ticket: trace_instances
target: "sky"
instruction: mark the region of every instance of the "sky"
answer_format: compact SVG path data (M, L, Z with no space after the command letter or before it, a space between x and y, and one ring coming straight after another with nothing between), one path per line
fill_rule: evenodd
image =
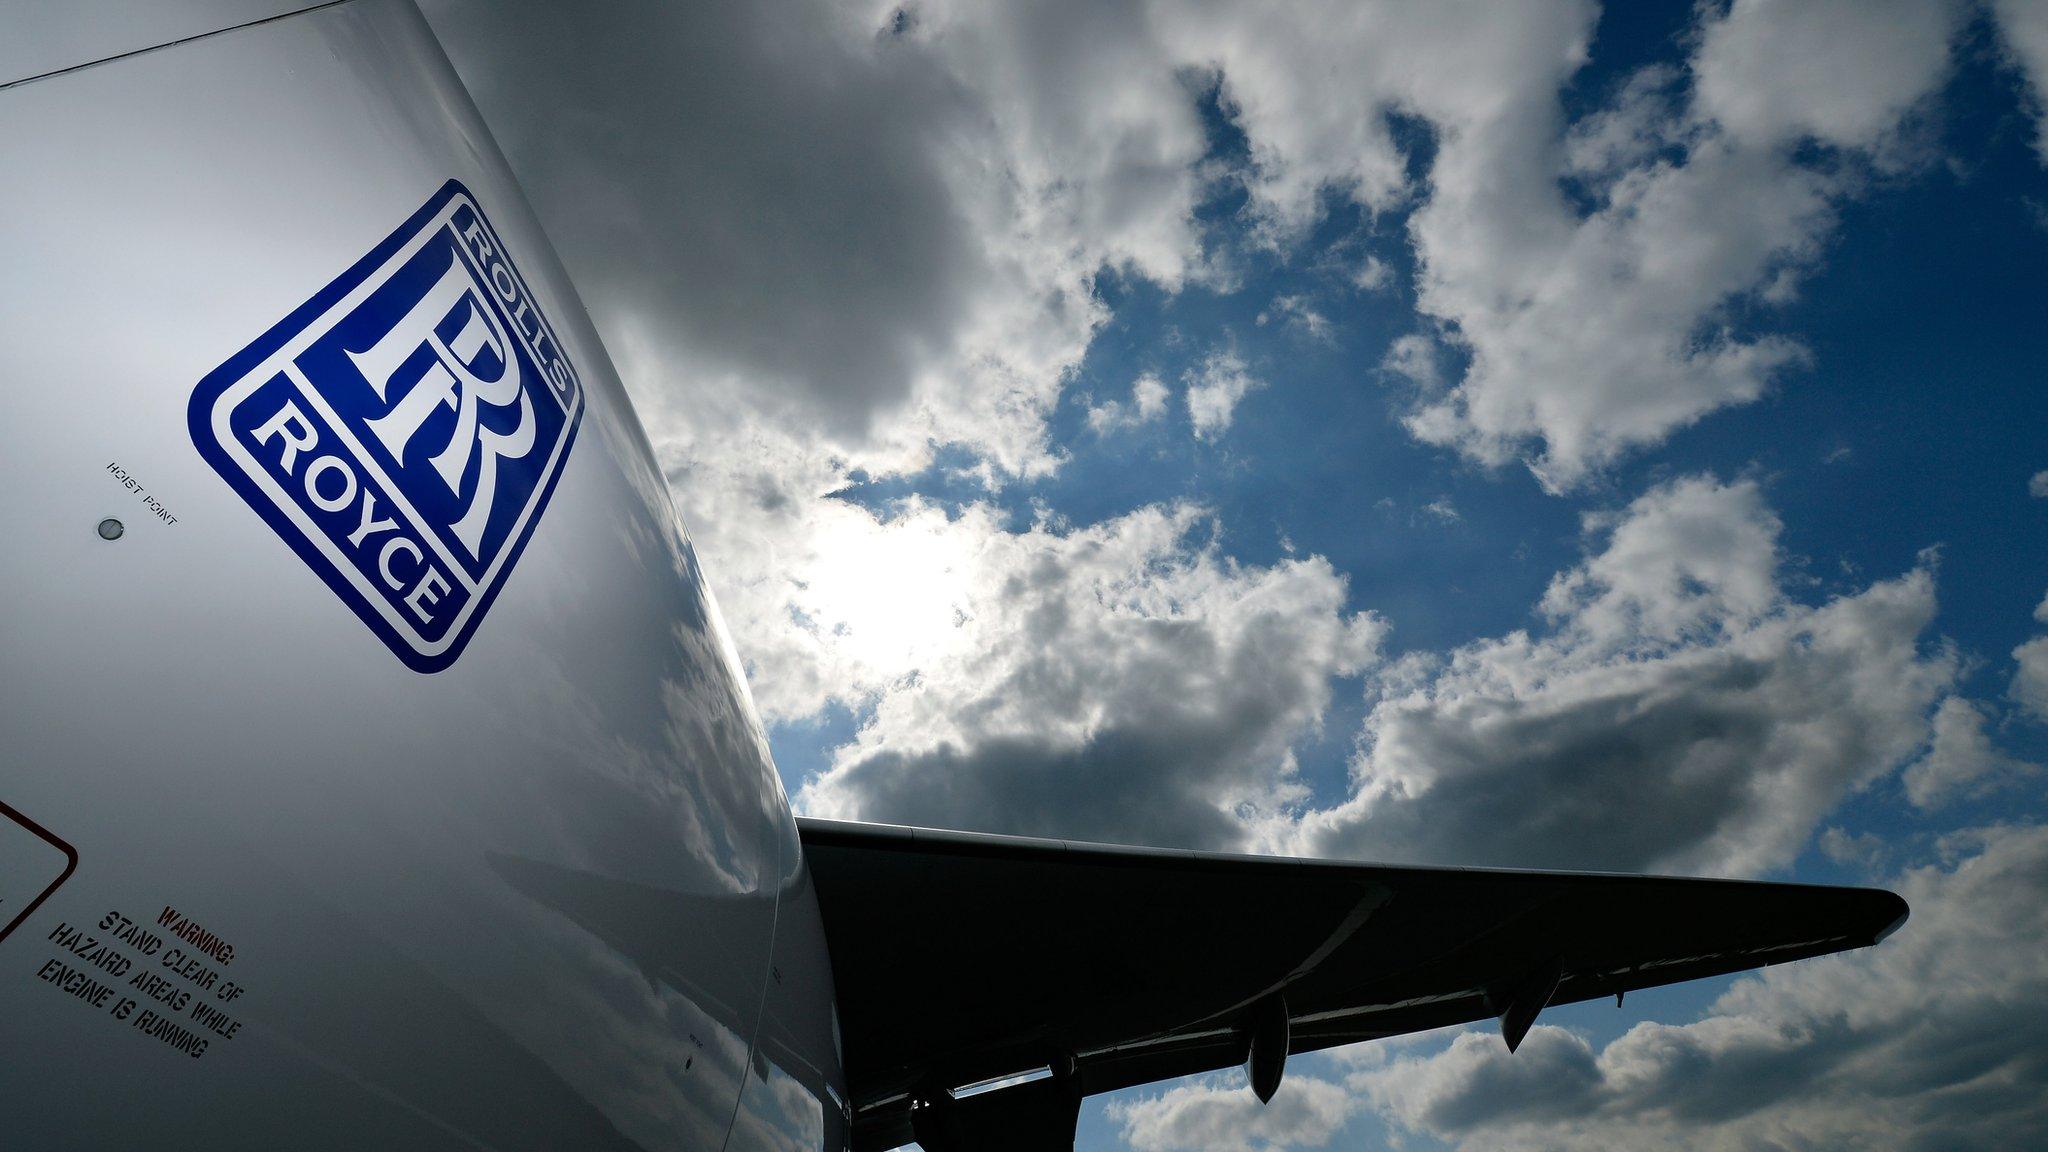
M428 0L426 10L554 239L637 403L742 658L794 806L814 815L1121 842L1399 862L1625 870L1886 885L1910 899L1914 919L1879 949L1549 1013L1514 1057L1485 1026L1295 1059L1277 1099L1261 1108L1234 1072L1090 1099L1078 1147L1101 1151L1539 1148L1999 1149L2048 1144L2048 410L2043 268L2048 268L2048 4L1872 0L1786 4L1015 3L614 5Z

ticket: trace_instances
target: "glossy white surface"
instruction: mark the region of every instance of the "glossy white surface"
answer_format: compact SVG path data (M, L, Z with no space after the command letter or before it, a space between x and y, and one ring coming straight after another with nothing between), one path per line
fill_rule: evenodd
M416 12L396 0L359 0L0 90L0 794L78 849L78 871L0 947L0 1021L5 1021L0 1130L18 1147L721 1148L839 1147L829 965L789 814L733 654L644 438L595 333L484 127ZM197 453L185 427L195 383L356 262L453 177L475 192L580 369L589 406L555 494L491 612L454 666L426 676L404 666ZM110 911L148 921L169 904L232 943L238 1033L191 1059L38 978L56 924L93 925ZM107 516L127 525L114 542L95 532Z
M327 0L19 0L0 0L0 85L314 7Z

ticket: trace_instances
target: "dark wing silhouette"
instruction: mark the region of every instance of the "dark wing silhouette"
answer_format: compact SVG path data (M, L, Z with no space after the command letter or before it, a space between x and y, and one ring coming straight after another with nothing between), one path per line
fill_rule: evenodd
M1895 894L1877 890L1623 875L1389 866L1142 849L803 819L800 832L822 905L840 1007L844 1053L855 1113L855 1152L881 1152L916 1138L928 1151L1070 1148L1080 1096L1245 1063L1262 1098L1277 1086L1286 1055L1496 1017L1512 1050L1543 1008L1875 944L1905 920L1908 906ZM976 1094L957 1089L1045 1069L1036 1080Z

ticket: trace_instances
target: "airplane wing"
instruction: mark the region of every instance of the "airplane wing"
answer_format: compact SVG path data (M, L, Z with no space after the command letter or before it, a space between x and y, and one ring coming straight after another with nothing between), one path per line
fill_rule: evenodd
M1247 1063L1262 1099L1277 1087L1286 1055L1496 1017L1512 1050L1543 1008L1875 944L1906 919L1906 902L1885 890L1623 875L1388 866L1118 847L804 819L798 823L823 912L840 1003L842 1040L854 1114L854 1152L881 1152L915 1139L929 1152L1070 1149L1080 1096ZM959 1091L1034 1073L1038 1078L983 1091Z

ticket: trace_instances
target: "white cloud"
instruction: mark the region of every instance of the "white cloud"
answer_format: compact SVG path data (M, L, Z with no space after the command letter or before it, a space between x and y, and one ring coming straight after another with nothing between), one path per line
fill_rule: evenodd
M1930 811L1959 798L1980 795L2020 776L2038 773L2040 767L2008 755L1995 748L1985 730L1986 716L1981 707L1961 697L1953 695L1942 702L1934 717L1932 744L1924 756L1906 769L1902 779L1906 794L1915 806Z
M2016 647L2012 654L2017 666L2009 690L2012 698L2036 720L2048 722L2048 636L2038 636Z
M2033 719L2048 723L2048 635L2035 636L2012 651L2016 666L2007 694ZM2033 617L2039 623L2048 624L2048 595L2034 610Z
M1818 845L1824 856L1834 863L1854 866L1873 871L1882 866L1890 855L1890 846L1884 837L1872 832L1852 833L1838 826L1830 826L1824 830L1818 840Z
M1286 327L1300 332L1311 340L1323 343L1334 343L1334 328L1328 317L1314 308L1306 296L1298 294L1285 294L1275 298L1269 308L1258 315L1256 322L1260 327L1276 322Z
M1145 695L1105 672L1106 710L1077 738L1066 714L991 695L1010 676L1047 690L1081 674L1015 655L1048 635L1188 642L1190 709L1243 710L1210 740L1246 758L1191 770L1164 826L1182 837L1298 844L1335 851L1763 870L1785 860L1841 794L1910 757L1954 667L1916 644L1933 610L1932 575L1917 571L1814 608L1789 602L1776 580L1775 523L1751 485L1673 484L1599 525L1605 548L1557 581L1542 606L1552 631L1477 642L1386 676L1356 766L1358 794L1328 811L1287 808L1287 747L1320 716L1329 678L1362 666L1336 574L1317 558L1246 570L1193 542L1187 511L1161 508L1076 533L910 504L885 518L831 497L851 475L919 468L937 444L965 445L990 479L1056 467L1044 420L1103 317L1091 278L1106 266L1172 289L1207 274L1195 207L1209 178L1192 77L1209 76L1250 147L1249 214L1268 243L1296 244L1334 193L1377 213L1410 205L1424 330L1394 343L1385 365L1415 382L1414 432L1491 462L1526 456L1557 487L1718 407L1748 400L1805 353L1790 338L1723 331L1718 309L1812 260L1849 182L1792 154L1795 137L1875 156L1947 67L1949 9L1846 10L1800 76L1743 80L1744 44L1804 43L1800 14L1747 3L1704 17L1693 62L1642 71L1596 116L1568 127L1557 97L1586 61L1594 9L1568 0L1464 13L1345 3L1254 13L1233 5L1074 9L948 5L664 10L654 18L441 2L433 15L584 288L652 431L771 720L808 716L831 701L876 709L874 724L810 798L856 811L938 768L1011 772L1008 781L922 789L946 813L1102 767L1101 748L1151 737ZM1218 670L1270 642L1218 627L1244 590L1272 583L1302 595L1311 660L1268 695L1222 686ZM1187 377L1194 434L1219 439L1258 380L1234 351L1217 351ZM1089 416L1097 431L1158 417L1167 386L1147 378ZM1114 589L1192 583L1212 599L1131 615ZM1426 184L1413 185L1390 116L1428 126L1437 150ZM1820 77L1829 98L1746 103L1744 84L1809 84ZM1617 787L1657 817L1632 834L1598 812ZM1046 571L1050 589L1107 587L1099 599L999 584L1019 570ZM1503 807L1531 779L1544 803L1501 836ZM1019 737L1025 719L1050 721L1058 738ZM1575 181L1593 209L1574 209L1559 180ZM1840 723L1800 724L1801 706Z
M1230 4L1160 5L1154 11L1157 33L1173 57L1215 70L1225 107L1248 140L1253 166L1245 178L1254 214L1275 244L1296 240L1319 217L1325 196L1339 194L1375 213L1399 206L1414 194L1391 121L1398 113L1450 124L1490 107L1551 95L1582 58L1594 9L1572 0L1460 9L1329 0L1270 8Z
M1613 106L1563 137L1554 83L1463 116L1436 115L1444 133L1430 197L1411 222L1421 264L1419 309L1445 323L1443 338L1468 352L1471 364L1453 391L1419 406L1408 419L1413 434L1492 464L1524 458L1550 488L1570 489L1631 448L1652 444L1717 409L1753 401L1782 373L1808 359L1802 344L1781 334L1743 334L1725 316L1729 306L1746 297L1784 297L1834 224L1834 203L1852 187L1838 171L1796 161L1791 146L1802 139L1867 154L1887 147L1903 113L1928 94L1945 73L1953 6L1937 3L1839 6L1821 23L1802 6L1742 3L1706 21L1691 71L1695 99L1683 108L1671 90L1678 74L1660 65L1638 76ZM1757 44L1799 52L1799 66L1748 76ZM1596 206L1583 216L1570 207L1557 184L1564 171L1575 175Z
M662 446L698 469L754 470L752 460L721 461L721 445L777 436L869 473L919 468L938 444L964 445L992 479L1056 468L1044 421L1104 316L1091 279L1108 266L1171 289L1208 274L1195 207L1209 178L1192 77L1209 76L1250 147L1249 217L1273 244L1298 242L1333 192L1378 213L1413 203L1422 310L1471 360L1454 390L1425 398L1410 419L1416 434L1496 463L1524 454L1558 487L1717 408L1750 399L1805 354L1793 339L1722 332L1715 310L1812 257L1841 182L1792 162L1779 144L1801 132L1840 148L1874 148L1945 68L1950 9L1942 5L1851 6L1830 16L1824 37L1797 7L1747 4L1704 20L1690 106L1673 94L1685 74L1663 65L1643 72L1614 104L1567 131L1556 96L1586 60L1595 10L1572 0L1464 12L1345 2L1254 12L1236 5L798 5L624 14L438 0L429 13L521 172ZM1413 185L1390 116L1429 124L1439 147L1426 186ZM1189 394L1199 435L1220 435L1242 391L1212 384ZM1797 47L1802 67L1753 74L1745 47ZM1581 219L1557 191L1560 174L1584 181L1599 206ZM1420 369L1420 352L1396 347L1390 366ZM1382 283L1385 266L1367 259L1360 283Z
M1619 514L1589 519L1601 549L1553 580L1541 604L1549 630L1473 642L1439 657L1411 655L1377 674L1379 696L1361 732L1348 800L1265 825L1265 843L1303 854L1428 862L1755 874L1784 866L1803 848L1819 820L1848 793L1903 765L1927 744L1928 714L1956 677L1956 659L1943 648L1923 652L1919 642L1935 611L1932 574L1921 569L1813 607L1791 601L1779 583L1778 522L1754 483L1691 478L1653 489Z
M2011 696L2029 713L2038 720L2048 721L2048 636L2033 638L2014 649L2013 654L2017 667L2010 688Z
M1936 0L1737 0L1725 18L1710 21L1693 63L1697 111L1746 144L1772 147L1811 138L1843 149L1880 146L1904 114L1942 80L1948 65L1948 51L1959 13L1957 5Z
M790 676L825 667L874 717L798 800L818 814L1144 842L1256 847L1315 855L1437 862L1760 874L1787 865L1846 794L1902 768L1930 746L1929 715L1955 682L1958 661L1946 647L1922 645L1935 605L1932 573L1922 568L1812 607L1789 599L1779 581L1778 524L1754 483L1691 478L1654 489L1621 512L1589 518L1594 550L1554 579L1541 604L1547 627L1403 659L1374 673L1375 702L1359 735L1349 795L1317 806L1294 777L1293 748L1321 724L1335 680L1369 668L1383 625L1345 610L1345 581L1318 557L1245 568L1217 553L1207 515L1193 508L1148 509L1083 530L1043 523L1011 533L981 508L952 519L914 504L886 522L850 506L809 535L838 541L809 561L795 556L778 596L801 621ZM1928 797L1962 785L1958 731L1937 740L1942 766L1915 768ZM795 692L756 668L770 702ZM894 554L916 557L910 578L883 562Z
M1665 142L1670 126L1679 118L1678 88L1683 77L1680 70L1663 64L1641 67L1627 79L1615 100L1574 122L1566 133L1564 157L1566 172L1581 179L1610 180L1622 173L1646 165Z
M1444 386L1443 371L1439 350L1434 342L1420 335L1409 334L1397 338L1391 342L1381 364L1383 370L1405 380L1421 394L1427 396L1439 394Z
M1356 1078L1365 1095L1386 1114L1409 1129L1458 1133L1508 1117L1530 1124L1572 1115L1585 1110L1601 1076L1594 1053L1576 1036L1561 1029L1545 1026L1532 1029L1510 1061L1493 1059L1494 1050L1506 1051L1490 1030L1459 1033L1444 1052L1426 1059L1397 1061Z
M2037 499L2048 499L2048 469L2035 473L2030 479L2028 485L2028 495Z
M2022 74L2029 89L2037 124L2036 149L2048 161L2048 7L2031 0L1992 0L1991 7L1995 14L1999 37L2009 57Z
M1150 372L1139 376L1134 383L1129 404L1111 400L1089 408L1087 418L1089 428L1099 436L1150 422L1164 414L1169 393L1167 386Z
M1913 906L1913 919L1877 949L1779 967L1739 981L1695 1023L1640 1023L1600 1050L1565 1029L1539 1025L1513 1056L1491 1035L1468 1032L1434 1057L1395 1060L1349 1079L1395 1126L1467 1149L1540 1149L1568 1147L1971 1149L2030 1147L2048 1124L2048 1068L2038 1044L2048 1024L2048 829L2003 827L1953 835L1943 843L1944 862L1908 871L1894 882Z
M1376 257L1368 254L1352 274L1350 278L1352 285L1361 291L1376 292L1389 286L1392 281L1392 268Z
M1199 440L1212 441L1219 439L1231 427L1236 407L1248 393L1263 386L1263 382L1251 376L1245 363L1233 351L1222 350L1210 353L1199 368L1188 371L1186 401L1194 434Z
M1724 404L1744 401L1804 353L1788 338L1729 336L1709 323L1718 304L1812 254L1839 184L1687 109L1677 69L1638 78L1598 123L1567 132L1557 94L1586 61L1595 10L1575 0L1463 11L1343 2L1256 11L1237 5L781 5L623 13L435 0L428 13L498 134L585 296L655 441L771 717L797 717L831 699L866 698L886 677L881 640L840 643L832 630L868 610L820 603L839 574L893 563L909 585L945 580L887 549L922 537L827 498L855 471L895 474L928 464L936 445L960 445L987 479L1040 475L1060 464L1045 423L1105 314L1092 280L1105 266L1170 290L1211 275L1195 210L1219 170L1207 165L1197 89L1211 81L1250 148L1247 217L1262 238L1290 252L1335 194L1378 214L1410 206L1426 332L1396 342L1386 366L1417 381L1416 433L1491 461L1528 453L1557 485ZM1186 403L1197 436L1220 438L1256 379L1226 352L1191 376ZM1855 89L1815 127L1860 144L1908 98L1909 75L1876 92ZM1892 39L1850 28L1820 48L1883 64L1928 21L1898 21ZM1412 183L1391 117L1427 127L1438 148L1426 182ZM1702 43L1721 43L1779 12L1745 6L1709 22ZM1165 389L1155 382L1095 425L1150 418ZM1557 191L1560 175L1585 182L1600 206L1582 220Z
M1286 559L1268 568L1239 565L1217 552L1211 517L1195 507L1149 508L1090 528L1065 530L1043 522L1021 533L1004 532L980 509L949 522L932 510L915 511L864 531L926 534L951 560L944 586L902 592L906 622L891 618L888 659L868 661L872 717L824 774L800 790L798 806L821 815L1157 843L1215 845L1236 841L1240 805L1271 806L1299 796L1291 747L1319 726L1336 678L1358 674L1373 661L1384 626L1375 617L1345 611L1345 581L1322 558ZM862 628L820 628L818 643L827 647L853 642ZM879 568L858 582L875 587L896 579L896 571ZM906 645L895 630L927 639Z
M1253 196L1247 218L1274 244L1300 237L1326 188L1339 188L1377 212L1412 196L1386 117L1417 85L1439 93L1435 105L1483 105L1553 90L1562 77L1555 44L1583 42L1588 9L1573 3L1458 15L1339 3L1259 15L1234 6L793 4L622 12L433 0L427 13L507 152L578 284L648 428L770 720L806 716L831 701L869 701L934 643L938 629L901 624L907 596L866 594L874 571L937 599L961 569L946 569L984 528L928 530L930 513L885 521L830 497L856 473L897 475L926 466L937 446L959 445L988 480L1045 474L1061 462L1045 423L1106 313L1092 288L1104 267L1168 290L1212 276L1194 209L1213 179L1241 179ZM1187 410L1198 437L1221 437L1255 380L1237 357L1221 354L1191 377ZM1252 142L1253 166L1234 175L1206 165L1199 88L1213 81ZM1164 395L1142 386L1115 419L1149 419Z
M1922 642L1936 605L1925 568L1813 606L1786 595L1774 518L1754 485L1680 480L1591 525L1593 550L1543 597L1543 625L1381 669L1348 796L1319 809L1295 774L1294 749L1318 731L1340 679L1372 669L1384 625L1347 607L1345 579L1318 556L1247 567L1220 553L1206 512L1157 506L1081 529L908 502L883 516L834 497L854 472L905 473L958 444L992 482L1058 467L1045 422L1107 314L1093 284L1104 267L1167 290L1220 279L1194 208L1219 179L1242 183L1254 236L1291 259L1334 196L1376 215L1409 209L1420 317L1383 363L1412 382L1411 431L1488 464L1524 459L1559 490L1719 409L1753 400L1808 356L1795 336L1738 326L1730 316L1789 298L1869 166L1899 163L1904 127L1945 75L1957 8L1943 4L1704 7L1686 64L1643 69L1589 117L1568 125L1559 98L1587 61L1597 12L1579 0L1459 9L1337 1L1264 10L1242 5L789 4L612 11L432 0L429 12L556 240L647 421L770 719L803 718L836 701L871 718L800 801L817 812L1076 835L1448 860L1759 872L1782 866L1848 792L1901 768L1928 802L1999 777L1980 714L1950 701L1955 658ZM1491 1043L1396 1084L1397 1061L1373 1098L1405 1123L1455 1139L1658 1144L1680 1129L1729 1146L1871 1143L1853 1122L1921 1124L1933 1143L1994 1145L2041 1097L2038 1070L1999 1045L2042 1030L2039 833L1987 832L1982 854L1907 878L1921 919L1871 961L1799 968L1740 986L1699 1025L1643 1028L1603 1051L1541 1028L1509 1067ZM1314 1146L1348 1113L1327 1082L1296 1076L1287 1113L1242 1109L1213 1084L1130 1105L1119 1120L1143 1148ZM1255 379L1227 352L1189 376L1188 411L1198 437L1221 437ZM2040 95L2048 33L2038 6L1997 2L2000 34ZM1240 172L1208 166L1197 93L1211 81L1250 152ZM2048 720L2048 636L2015 651L2014 700ZM1168 387L1142 377L1095 429L1160 418ZM1868 864L1868 839L1836 828L1823 849ZM1435 158L1421 181L1396 137L1428 136ZM1387 267L1368 257L1358 287L1386 284Z
M1810 253L1828 213L1828 181L1675 114L1611 118L1610 164L1628 138L1694 132L1682 166L1634 153L1595 189L1603 207L1580 221L1556 190L1567 152L1557 92L1585 62L1594 9L1574 0L1465 11L1340 2L1256 12L1236 5L793 5L610 16L534 3L490 8L440 0L430 14L507 147L662 441L723 439L756 418L818 438L818 449L869 471L918 468L936 443L966 446L992 477L1039 474L1057 465L1044 420L1104 316L1092 277L1109 266L1169 289L1211 274L1195 209L1212 177L1193 87L1207 75L1249 146L1247 218L1268 241L1291 252L1335 193L1377 213L1412 204L1423 311L1473 355L1461 387L1415 414L1417 434L1499 461L1541 440L1541 464L1557 484L1721 405L1748 399L1801 352L1782 338L1737 339L1701 326L1721 302ZM1393 118L1427 124L1440 147L1426 185L1412 184ZM1895 60L1846 30L1824 47L1884 64ZM1844 97L1881 119L1898 102L1890 89ZM1712 27L1742 28L1776 16L1744 7ZM1366 261L1362 283L1382 283L1385 267ZM1845 111L1820 126L1846 132Z
M1155 376L1148 374L1139 377L1133 387L1133 404L1136 415L1142 421L1148 421L1163 415L1169 393L1166 386Z
M1156 1096L1114 1101L1106 1109L1110 1120L1120 1126L1123 1140L1138 1152L1280 1152L1285 1149L1324 1147L1354 1111L1358 1102L1341 1084L1298 1073L1286 1077L1272 1100L1262 1106L1239 1075L1210 1077L1177 1086Z
M684 5L630 13L529 2L487 6L440 0L428 12L540 211L659 442L717 442L762 420L870 471L921 467L934 443L966 445L995 475L1040 474L1058 461L1045 442L1045 418L1104 315L1092 279L1105 266L1174 290L1199 267L1201 241L1193 216L1206 140L1181 63L1160 50L1141 10L1084 5L1056 15L1032 8L922 3L911 8L814 2L710 9Z
M664 453L670 483L746 665L754 699L769 722L812 715L833 702L856 705L915 667L921 657L952 639L952 608L979 534L999 531L985 510L971 510L959 523L916 503L888 521L861 507L827 496L845 483L836 462L817 453L809 440L756 426L719 442L671 444Z

